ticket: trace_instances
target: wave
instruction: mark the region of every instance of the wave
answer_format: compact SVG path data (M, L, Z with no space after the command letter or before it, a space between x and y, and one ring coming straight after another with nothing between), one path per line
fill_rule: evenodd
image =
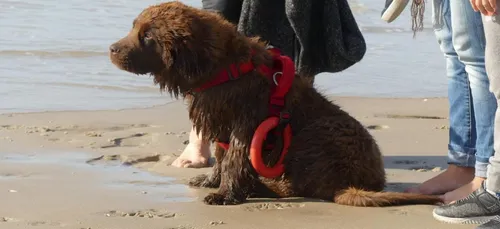
M42 85L55 86L67 88L95 89L114 91L121 91L141 93L156 93L160 90L157 87L153 86L148 86L124 85L118 86L98 84L77 83L69 82L36 82L37 85Z
M88 57L103 56L107 56L109 52L93 51L56 51L34 50L0 50L0 56L30 56L54 58L65 58L69 57L76 58Z

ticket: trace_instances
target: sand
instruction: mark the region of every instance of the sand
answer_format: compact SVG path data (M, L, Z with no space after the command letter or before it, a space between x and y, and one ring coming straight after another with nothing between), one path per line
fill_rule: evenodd
M5 114L0 116L0 229L58 228L85 229L141 229L262 228L414 229L474 228L474 225L453 225L441 223L432 218L432 206L411 206L380 208L366 208L342 206L327 202L300 199L274 200L252 200L239 206L208 206L200 202L209 189L192 189L184 185L187 178L210 171L210 169L180 169L169 166L187 143L189 127L185 106L180 100L169 104L145 109L133 109L114 111L49 112L22 114ZM334 101L350 112L371 130L384 152L388 181L387 190L401 191L405 188L434 176L446 168L447 132L447 100L442 98L422 99L391 99L332 97Z

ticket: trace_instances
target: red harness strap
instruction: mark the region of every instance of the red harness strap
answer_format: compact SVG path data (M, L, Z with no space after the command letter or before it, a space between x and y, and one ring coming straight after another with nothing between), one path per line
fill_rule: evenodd
M269 104L269 113L270 117L279 118L279 123L264 121L261 125L266 122L267 127L262 127L260 125L258 129L268 129L283 124L286 126L281 126L282 130L277 132L284 132L286 136L284 141L288 143L283 148L281 157L277 164L274 168L266 168L260 156L261 152L259 151L257 156L251 154L252 164L258 173L263 176L271 178L281 175L284 170L282 162L287 151L291 136L291 130L288 124L289 114L283 111L285 104L285 97L292 85L295 75L295 69L293 61L289 57L282 55L278 49L271 47L267 49L272 53L274 61L274 65L270 68L264 65L256 66L250 61L239 64L231 64L228 69L219 73L214 79L194 90L196 92L202 91L208 88L216 86L236 79L252 71L257 70L269 78L272 83L271 94ZM222 147L228 151L230 144L222 142L216 142ZM252 142L253 144L257 135L262 135L262 133L256 133ZM266 137L261 136L258 141L264 141ZM262 142L256 144L261 146Z
M237 79L242 75L244 75L254 70L255 68L252 62L248 61L243 63L238 66L235 64L231 64L228 68L228 69L220 72L217 77L205 84L200 87L195 89L194 91L197 92L202 91L208 88L210 88L229 81Z

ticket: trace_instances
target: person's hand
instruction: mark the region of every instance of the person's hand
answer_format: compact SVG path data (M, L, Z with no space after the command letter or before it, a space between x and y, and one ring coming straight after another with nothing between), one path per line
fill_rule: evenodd
M497 0L470 0L472 7L476 12L479 11L484 15L489 16L496 14L497 4Z

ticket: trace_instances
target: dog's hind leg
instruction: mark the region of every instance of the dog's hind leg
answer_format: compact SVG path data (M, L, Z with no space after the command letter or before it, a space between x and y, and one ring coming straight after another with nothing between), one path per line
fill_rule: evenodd
M190 179L189 181L189 185L195 187L214 188L218 188L220 184L221 178L221 164L224 157L225 153L226 150L218 145L216 145L215 154L215 163L212 169L212 173L199 175Z

